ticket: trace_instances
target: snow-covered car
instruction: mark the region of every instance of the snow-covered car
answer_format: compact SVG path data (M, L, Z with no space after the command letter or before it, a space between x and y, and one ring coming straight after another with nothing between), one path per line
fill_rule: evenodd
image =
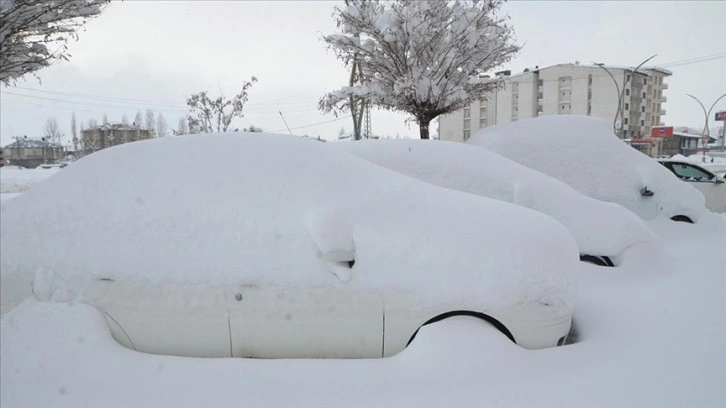
M579 193L564 183L489 151L460 143L432 140L379 140L333 143L329 144L331 148L345 150L375 164L438 186L514 203L546 214L556 219L568 228L578 243L582 260L605 266L614 266L628 248L639 249L642 244L659 246L659 241L636 215L620 206L590 198Z
M694 163L686 161L680 160L667 159L658 161L681 180L690 184L703 193L706 207L711 211L721 213L726 212L726 179Z
M239 356L269 358L296 357L370 358L391 356L403 350L421 326L454 315L471 315L488 321L522 347L535 349L563 344L570 328L576 288L578 246L566 228L551 217L512 204L434 186L371 164L347 152L335 151L314 140L274 134L244 133L154 139L116 146L85 157L24 194L2 204L0 239L1 308L6 312L27 297L50 301L83 301L103 311L114 338L126 347L147 353L208 357Z
M492 151L533 169L559 179L581 193L596 199L617 203L646 219L665 217L678 221L695 222L707 212L703 195L691 186L678 180L674 175L655 160L630 147L613 134L612 123L602 119L588 116L558 115L540 117L487 127L475 133L467 143Z

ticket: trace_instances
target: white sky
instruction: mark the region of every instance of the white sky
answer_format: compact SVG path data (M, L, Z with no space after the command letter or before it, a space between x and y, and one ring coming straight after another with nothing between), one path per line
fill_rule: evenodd
M70 138L70 118L74 111L79 122L108 115L110 121L118 122L125 113L131 122L137 111L162 113L171 129L185 113L185 96L203 90L231 95L239 89L241 82L255 75L260 81L251 88L244 118L233 122L239 128L255 125L269 131L286 129L277 111L282 111L294 133L334 139L341 127L352 130L350 118L298 129L303 126L336 119L332 114L323 115L317 111L317 100L327 91L346 85L348 72L323 43L320 36L337 31L332 16L334 1L128 1L112 3L103 14L88 23L78 42L70 44L71 59L40 71L41 84L30 75L12 87L0 87L0 144L7 145L15 135L41 138L45 121L55 115L66 135L66 143ZM596 2L513 1L504 5L523 50L506 68L519 73L522 69L578 61L634 66L653 54L659 54L651 63L674 71L668 80L665 124L702 128L703 110L684 93L694 94L708 107L726 91L726 1ZM374 134L419 137L416 124L405 124L406 115L383 111L373 111L372 126ZM711 60L694 63L672 64L711 55ZM713 111L726 109L725 97ZM712 134L716 126L711 122Z

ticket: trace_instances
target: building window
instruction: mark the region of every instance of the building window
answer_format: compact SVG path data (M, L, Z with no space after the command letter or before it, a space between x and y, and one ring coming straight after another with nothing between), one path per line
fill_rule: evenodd
M624 118L624 124L627 125L628 123L628 118Z
M588 102L587 109L587 115L591 115L591 106Z
M626 89L625 91L625 95L628 96L630 95L630 89Z
M645 112L645 106L641 106L641 112Z
M485 107L480 107L480 117L486 117L487 115L487 108Z
M588 86L592 85L592 74L588 74Z
M464 130L464 135L463 133L464 141L465 141L469 140L470 136L471 135L470 130Z
M626 111L629 110L629 105L627 102L625 105L625 109Z
M629 73L626 78L626 81L630 81L631 77L631 76Z
M479 124L480 128L482 128L486 126L486 119L484 118L480 118L480 120Z
M464 129L467 130L465 129L470 129L470 119L465 119L464 122Z
M642 98L645 99L646 97L646 92L643 92L642 94Z
M538 82L538 86L543 86L543 79L539 79Z
M640 123L641 126L644 126L644 120L641 120Z
M469 118L471 113L471 109L467 107L468 108L464 108L464 118Z

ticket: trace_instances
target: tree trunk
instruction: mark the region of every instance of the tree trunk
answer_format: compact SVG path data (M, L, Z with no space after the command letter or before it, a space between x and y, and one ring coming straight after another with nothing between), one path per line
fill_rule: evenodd
M419 125L420 131L420 137L422 140L427 139L429 139L429 126L431 119L427 116L418 116L417 119Z

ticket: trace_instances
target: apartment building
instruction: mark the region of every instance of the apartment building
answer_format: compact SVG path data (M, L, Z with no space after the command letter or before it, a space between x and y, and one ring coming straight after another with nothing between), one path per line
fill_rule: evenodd
M663 93L669 87L663 80L672 74L667 70L652 67L639 69L636 73L632 68L625 67L586 65L577 63L556 65L544 68L526 69L521 74L511 75L510 70L496 73L495 78L483 77L483 81L501 81L503 86L491 92L482 100L476 101L464 109L439 117L439 136L441 140L464 141L478 130L487 126L540 116L565 114L594 116L613 121L618 110L618 88L624 90L621 108L623 113L617 124L619 128L618 136L622 138L649 137L651 127L662 125L661 118L666 114L662 106L667 100Z

